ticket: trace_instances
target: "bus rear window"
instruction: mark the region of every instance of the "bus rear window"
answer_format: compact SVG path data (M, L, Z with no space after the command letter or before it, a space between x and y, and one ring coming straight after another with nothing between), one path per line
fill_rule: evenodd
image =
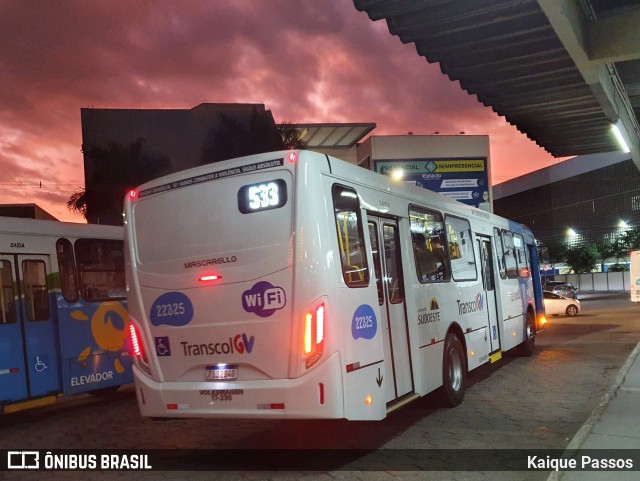
M165 269L164 262L189 259L198 260L229 256L241 251L266 250L281 251L283 245L289 242L292 232L292 210L294 199L292 188L292 174L288 171L269 171L228 177L173 190L142 198L134 205L133 220L136 237L136 252L139 263L150 271Z
M285 181L282 179L269 180L271 181L242 186L238 192L238 206L240 211L244 214L279 208L286 204L287 200L287 189Z

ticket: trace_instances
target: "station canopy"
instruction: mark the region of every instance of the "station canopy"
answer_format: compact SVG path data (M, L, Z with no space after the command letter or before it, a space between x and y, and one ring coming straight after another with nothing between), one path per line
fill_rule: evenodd
M432 63L438 63L443 73L453 80L458 80L461 86L554 156L559 157L608 152L620 150L610 126L616 124L630 149L633 160L640 169L640 127L640 2L636 0L354 0L355 7L374 20L385 20L391 33L405 43L414 43L417 53Z
M305 143L306 148L333 149L348 148L353 147L356 143L360 141L376 127L376 123L310 123L300 124L296 123L291 125L299 132L300 139Z

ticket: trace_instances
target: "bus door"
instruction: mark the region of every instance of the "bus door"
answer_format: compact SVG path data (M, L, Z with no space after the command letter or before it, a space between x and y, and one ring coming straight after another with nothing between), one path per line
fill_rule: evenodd
M2 285L0 299L2 306L0 318L0 401L13 401L40 396L60 390L58 349L58 334L54 306L50 297L47 276L51 273L49 257L45 255L24 255L0 254L0 273Z
M492 251L491 240L489 237L477 236L477 240L480 254L480 263L487 309L490 344L490 351L493 353L500 349L500 335L498 325L497 298L495 287L495 274Z
M401 253L397 220L382 218L368 215L368 227L373 254L376 283L378 290L378 301L381 308L381 326L384 326L383 335L384 354L385 358L386 402L390 402L414 391L411 365L410 350L406 313L405 296L402 272Z

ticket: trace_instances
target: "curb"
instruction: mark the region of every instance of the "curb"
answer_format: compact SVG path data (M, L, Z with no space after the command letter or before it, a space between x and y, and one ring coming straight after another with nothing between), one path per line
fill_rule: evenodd
M607 391L602 397L598 405L594 409L591 414L574 436L565 449L566 450L576 450L580 448L599 420L611 401L617 394L625 379L633 363L640 353L640 343L638 343L627 359L625 363L619 371L613 383ZM554 471L548 476L547 481L559 481L562 477L565 471Z

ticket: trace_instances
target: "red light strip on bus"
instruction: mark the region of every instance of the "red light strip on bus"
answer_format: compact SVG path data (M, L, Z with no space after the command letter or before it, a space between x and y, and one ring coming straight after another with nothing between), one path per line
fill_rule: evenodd
M222 279L222 276L218 275L205 275L198 278L198 280L202 282L209 282L218 280Z

